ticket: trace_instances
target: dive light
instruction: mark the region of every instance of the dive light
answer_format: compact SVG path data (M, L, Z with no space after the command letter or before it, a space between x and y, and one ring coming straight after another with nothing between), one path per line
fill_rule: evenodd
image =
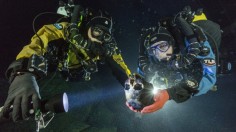
M55 113L59 113L68 112L69 107L68 98L67 94L66 93L62 93L62 94L55 95L55 96L47 100L42 100L41 103L41 112L43 113L50 112L48 111ZM0 112L1 112L4 106L3 106L1 107L0 108ZM10 108L12 111L13 107L13 106L11 106ZM33 108L32 104L31 106L31 110Z

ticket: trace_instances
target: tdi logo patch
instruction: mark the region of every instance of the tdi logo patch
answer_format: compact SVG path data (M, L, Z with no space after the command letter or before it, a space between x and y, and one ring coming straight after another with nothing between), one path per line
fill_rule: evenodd
M58 23L54 23L56 24L52 24L59 30L60 30L64 27L60 24Z
M210 58L207 58L203 59L203 64L207 66L212 66L216 65L215 59Z

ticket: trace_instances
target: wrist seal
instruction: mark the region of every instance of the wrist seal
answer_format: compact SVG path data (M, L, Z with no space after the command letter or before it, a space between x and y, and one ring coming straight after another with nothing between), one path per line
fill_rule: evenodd
M23 58L16 60L10 64L6 72L5 73L6 78L10 81L8 82L12 82L15 77L16 76L24 74L25 72L29 72L34 74L35 75L37 79L41 78L47 75L47 63L46 59L42 56L39 56L35 54L34 54L29 58Z

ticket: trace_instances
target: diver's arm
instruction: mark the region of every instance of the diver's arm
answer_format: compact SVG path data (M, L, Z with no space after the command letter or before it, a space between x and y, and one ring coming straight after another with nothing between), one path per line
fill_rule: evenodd
M167 89L166 91L168 92L169 98L170 100L174 100L175 102L180 103L184 102L191 98L191 97L193 94L193 92L191 92L191 88L190 88L183 84L179 84L177 85Z
M206 93L210 90L212 89L216 82L216 74L213 73L215 72L209 71L206 69L205 69L203 77L199 85L198 90L199 92L193 96L198 96ZM213 69L217 68L215 66L213 66L215 67L213 68L213 67L209 69Z
M184 84L180 84L176 86L170 87L172 88L167 89L170 99L172 99L176 102L179 103L184 102L191 98L193 96L198 96L206 93L215 85L216 81L216 75L214 71L215 71L216 66L211 66L213 67L204 69L204 74L199 84L198 83L198 88L196 89L191 88Z
M37 32L38 36L36 35L31 39L31 43L23 48L23 49L18 55L16 59L9 67L6 72L6 76L9 80L10 84L8 92L8 95L3 108L0 114L0 118L4 117L6 118L13 119L13 121L17 121L22 119L26 121L29 117L29 109L30 107L29 102L32 102L33 107L36 112L40 107L40 99L41 99L39 91L39 87L37 83L37 79L46 76L47 67L46 66L46 62L43 56L46 51L48 46L48 42L56 39L65 38L63 32L63 25L58 25L46 25ZM40 36L41 40L37 37ZM42 72L42 74L39 73Z
M196 96L204 94L208 92L215 84L217 79L216 78L216 73L217 75L216 70L217 68L215 58L215 54L214 54L208 41L205 41L204 44L204 46L208 47L210 51L208 55L204 56L198 56L198 59L201 59L203 68L203 76L199 84L198 91L200 91L196 94L195 94Z
M129 69L123 59L120 53L115 53L111 56L106 58L106 62L107 62L112 71L112 73L116 78L123 87L125 83L125 82L129 77L131 74L130 70Z
M204 42L204 46L208 47L210 50L209 54L205 56L198 56L197 59L200 59L202 64L203 72L202 76L197 82L198 87L196 89L192 89L192 88L182 84L173 87L167 90L170 96L170 98L174 100L179 103L187 100L192 96L198 96L206 93L215 85L216 81L216 69L215 56L207 40ZM195 76L197 75L192 75Z
M26 45L17 56L15 61L9 66L6 72L6 77L11 81L17 73L29 71L27 70L29 61L32 57L34 54L42 57L47 50L48 44L51 41L59 39L66 39L64 34L65 30L65 26L66 27L68 23L64 22L63 23L46 25L41 28L37 33L37 35L34 35L31 39L31 40L30 44ZM41 39L41 40L37 37L39 36Z
M55 24L45 25L37 32L38 36L36 35L34 35L31 39L31 40L30 44L26 45L19 54L18 54L16 59L24 58L28 58L32 56L32 54L36 54L40 56L41 56L46 52L48 45L49 42L54 40L63 38L65 40L66 38L64 32L65 34L65 29L68 23L64 22L63 23ZM39 36L41 39L41 40L37 37Z

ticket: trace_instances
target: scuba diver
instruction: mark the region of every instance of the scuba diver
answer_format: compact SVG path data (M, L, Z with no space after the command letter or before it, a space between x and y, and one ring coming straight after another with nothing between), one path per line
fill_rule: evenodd
M142 89L136 97L136 101L131 102L127 101L126 105L134 112L151 113L161 109L168 100L173 100L177 103L185 102L192 97L201 95L206 93L214 87L216 82L216 77L218 62L218 49L221 39L221 31L219 25L207 19L201 8L195 12L192 12L190 7L185 7L183 11L182 11L172 18L167 18L160 20L158 26L143 30L140 43L138 63L138 70L141 75L140 80L145 80L153 85L146 89ZM130 98L126 96L127 100Z
M71 19L71 21L62 21L52 24L44 25L31 39L30 43L23 48L16 58L16 60L11 63L6 72L6 76L10 83L10 85L7 98L1 111L0 116L2 118L12 119L15 122L19 120L28 120L30 115L29 116L30 105L33 105L33 109L36 110L40 109L40 88L37 81L44 78L49 74L53 72L59 71L66 81L87 81L91 80L91 74L98 72L98 65L100 64L107 63L111 69L113 74L122 85L123 86L125 81L129 77L131 73L124 61L112 33L113 25L112 18L104 12L98 11L96 12L89 9L84 9L78 5L74 5L72 6L68 4L64 8L60 8L60 13Z

